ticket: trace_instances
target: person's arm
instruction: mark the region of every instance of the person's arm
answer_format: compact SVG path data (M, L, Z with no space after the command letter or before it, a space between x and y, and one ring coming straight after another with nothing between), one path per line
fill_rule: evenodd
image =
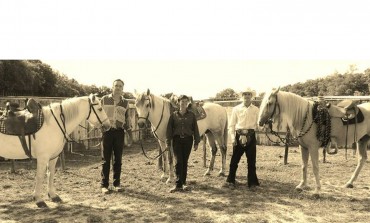
M200 143L200 138L199 129L197 124L197 120L196 119L195 114L193 114L193 121L194 119L193 124L194 140L194 151L196 151L198 147L199 141Z
M237 121L236 107L235 106L232 110L232 112L229 125L229 133L231 137L231 141L233 145L236 145L235 136L235 128Z

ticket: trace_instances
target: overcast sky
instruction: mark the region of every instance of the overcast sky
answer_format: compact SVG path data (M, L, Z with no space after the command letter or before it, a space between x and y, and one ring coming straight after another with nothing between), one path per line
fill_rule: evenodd
M370 67L370 30L367 25L370 20L368 1L292 1L231 1L204 1L200 0L174 1L167 0L105 1L30 1L0 1L0 59L40 59L71 78L76 78L80 83L110 86L112 81L117 78L125 79L125 91L139 90L143 91L149 88L156 94L172 92L179 94L191 94L197 99L209 97L226 88L241 90L246 87L251 87L260 92L279 85L284 85L328 75L337 71L341 73L346 72L351 64L356 64L360 73Z

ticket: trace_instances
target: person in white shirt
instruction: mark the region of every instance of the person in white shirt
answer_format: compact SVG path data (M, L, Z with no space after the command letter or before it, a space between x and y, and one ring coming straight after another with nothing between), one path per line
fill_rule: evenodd
M257 122L258 118L259 108L252 104L252 98L255 97L256 92L249 88L242 92L242 98L243 102L233 108L230 121L229 128L229 133L231 136L233 147L233 152L232 157L230 163L229 174L227 178L226 183L222 186L235 188L235 179L239 161L244 153L246 154L248 164L247 183L249 188L259 186L260 184L256 172L256 139L255 132L258 127Z

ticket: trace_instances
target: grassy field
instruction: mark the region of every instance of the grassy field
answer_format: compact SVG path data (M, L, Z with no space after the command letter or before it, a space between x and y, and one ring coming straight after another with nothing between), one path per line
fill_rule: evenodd
M34 186L35 168L34 162L30 171L24 163L17 163L15 174L10 173L10 163L0 163L0 222L194 222L338 222L370 222L370 167L368 161L355 184L355 188L351 189L343 188L344 183L349 179L356 166L357 158L351 156L345 161L344 151L340 150L337 155L327 157L328 163L323 163L320 158L320 168L322 188L322 192L319 198L312 196L315 184L310 163L308 172L309 186L308 190L299 193L294 189L301 179L301 164L300 151L295 147L290 148L289 152L288 165L283 165L284 147L257 146L257 172L261 185L257 190L251 190L246 187L246 157L242 157L237 174L238 185L235 190L220 188L226 177L216 177L221 163L220 156L216 157L215 169L211 176L204 177L203 173L207 170L202 166L201 156L203 151L192 152L189 162L188 181L192 191L169 194L168 190L173 186L160 181L161 172L156 169L156 163L147 159L142 155L139 144L125 149L123 160L123 173L122 177L124 192L101 195L99 186L100 176L100 159L98 150L88 150L89 157L72 154L67 154L66 164L68 168L64 171L58 170L55 180L59 194L64 203L56 204L48 200L46 190L44 196L49 208L45 209L38 209L32 200L31 194ZM157 154L155 142L144 145L150 155ZM232 150L229 145L227 161L228 166Z

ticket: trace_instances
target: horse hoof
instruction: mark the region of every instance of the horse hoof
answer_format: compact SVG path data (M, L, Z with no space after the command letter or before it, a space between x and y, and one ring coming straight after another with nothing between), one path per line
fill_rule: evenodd
M211 175L209 171L208 171L204 173L204 176L210 176Z
M226 176L225 173L221 172L219 174L218 172L218 177L225 177Z
M354 188L353 184L347 184L346 183L345 188Z
M36 205L40 208L48 208L47 204L43 201L38 201L40 202L36 202Z
M320 194L316 193L311 196L315 199L319 199L320 198Z
M171 179L167 179L166 182L166 184L169 184L173 181Z
M296 187L295 190L300 193L304 190L303 189L299 187Z
M55 197L51 198L51 201L55 203L61 203L62 201L62 200L58 195Z

